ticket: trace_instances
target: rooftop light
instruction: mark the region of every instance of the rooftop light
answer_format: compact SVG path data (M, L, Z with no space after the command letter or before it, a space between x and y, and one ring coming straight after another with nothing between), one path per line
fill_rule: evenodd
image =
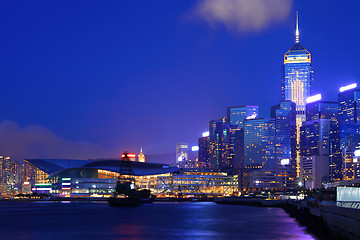
M353 84L348 85L340 88L339 91L342 92L352 89L356 88L357 87L357 83L353 83Z
M209 131L202 133L203 138L204 137L208 137L210 135Z
M311 96L307 98L306 102L309 103L315 102L321 100L322 98L321 94L316 94L318 95Z
M194 152L199 150L199 146L192 146L192 148L191 148L193 152Z

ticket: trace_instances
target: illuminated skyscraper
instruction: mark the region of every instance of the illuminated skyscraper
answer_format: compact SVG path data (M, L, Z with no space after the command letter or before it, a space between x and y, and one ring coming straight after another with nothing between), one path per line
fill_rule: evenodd
M281 101L280 104L276 105L271 108L271 118L275 118L275 153L276 161L279 165L278 166L278 175L280 179L277 181L282 182L283 188L289 188L297 186L295 181L296 175L296 106L294 102L288 101Z
M343 153L343 180L349 180L355 178L360 178L360 169L359 162L354 163L354 152L360 148L360 89L355 83L350 85L340 88L340 92L338 95L338 102L339 108L338 117L340 129L340 143L341 149Z
M295 44L285 53L284 58L283 72L282 85L282 100L284 101L288 100L296 103L296 141L297 145L296 158L296 167L297 177L300 178L300 153L299 149L300 143L300 128L302 124L306 119L305 110L306 102L307 98L311 96L312 71L311 66L311 55L300 43L298 14L296 15L296 21Z
M304 121L305 121L305 111L306 99L311 96L312 71L311 66L311 55L300 43L299 32L298 15L296 21L296 33L295 44L285 53L284 58L284 63L282 85L282 100L289 100L296 103L297 117Z
M275 119L270 118L268 119L258 118L256 119L248 119L244 121L244 164L245 170L243 183L243 187L247 189L273 189L279 187L277 180L277 171L278 165L275 159Z
M338 117L338 102L315 101L307 104L306 107L306 121L309 122L316 120L323 119L329 119L329 123L328 144L328 152L325 152L325 156L328 155L329 160L328 160L330 168L329 177L329 182L340 181L342 177L341 168L342 170L342 154L340 148L340 137ZM300 143L302 150L305 143ZM315 135L315 133L307 133L308 134ZM324 142L322 146L327 146ZM318 122L322 124L324 122ZM304 135L306 133L301 133Z

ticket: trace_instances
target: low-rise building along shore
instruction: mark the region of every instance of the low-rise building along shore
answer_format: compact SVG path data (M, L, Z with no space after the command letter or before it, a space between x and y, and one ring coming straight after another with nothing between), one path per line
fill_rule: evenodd
M138 162L132 161L128 162L129 167L125 169L121 167L122 160L81 160L59 159L24 159L25 162L35 169L35 177L32 183L32 191L38 193L46 193L62 197L110 197L114 192L117 180L120 175L126 175L134 178L135 188L148 189L157 197L209 197L226 196L237 194L238 190L238 180L237 175L228 175L227 173L210 169L181 169L177 167L165 164Z

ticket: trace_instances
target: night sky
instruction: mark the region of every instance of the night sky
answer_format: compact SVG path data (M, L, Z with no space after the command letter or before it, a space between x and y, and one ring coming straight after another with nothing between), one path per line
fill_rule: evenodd
M59 157L73 158L117 157L125 150L138 152L141 144L145 154L169 153L174 152L176 143L185 142L195 145L202 132L207 131L209 121L226 116L226 107L246 104L259 105L260 117L269 117L270 106L277 104L280 99L281 71L283 55L295 42L295 11L299 10L300 28L300 43L311 53L314 72L313 94L322 93L324 100L336 100L339 86L360 81L359 11L360 1L298 0L214 0L94 1L1 1L0 6L0 34L1 38L0 67L1 90L0 113L0 153L17 159L38 157L45 158Z

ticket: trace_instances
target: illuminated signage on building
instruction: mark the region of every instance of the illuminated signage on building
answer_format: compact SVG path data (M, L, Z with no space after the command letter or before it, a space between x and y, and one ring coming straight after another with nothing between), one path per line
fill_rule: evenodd
M357 87L357 83L353 83L353 84L348 85L340 88L339 91L342 92L352 89L356 88Z
M208 131L203 133L202 134L203 137L208 137L210 134L210 132Z
M307 103L310 103L318 101L322 99L322 98L321 94L318 94L307 98Z
M194 152L199 150L199 146L192 146L192 148L191 148L193 152Z

